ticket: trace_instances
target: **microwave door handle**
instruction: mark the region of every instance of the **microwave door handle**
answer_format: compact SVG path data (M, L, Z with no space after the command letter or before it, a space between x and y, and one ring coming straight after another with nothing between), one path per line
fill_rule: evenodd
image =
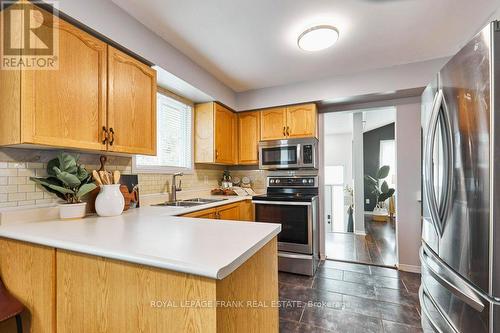
M298 167L302 167L303 166L303 162L301 158L302 154L301 155L302 145L300 144L301 143L297 144L297 165Z

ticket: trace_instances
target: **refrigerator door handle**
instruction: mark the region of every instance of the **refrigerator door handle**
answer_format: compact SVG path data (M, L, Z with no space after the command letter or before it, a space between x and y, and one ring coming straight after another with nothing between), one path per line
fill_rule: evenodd
M426 245L423 244L420 251L420 258L423 268L427 270L433 278L452 293L458 298L479 312L484 310L485 306L478 294L468 285L463 281L457 280L454 273L447 267L439 262L439 260L430 250L426 249Z
M456 333L460 333L450 322L447 316L442 311L435 301L429 294L426 290L425 284L422 284L419 291L419 298L420 300L422 313L426 318L432 327L435 332L444 333L440 327L431 316L426 304L425 301L426 297L430 301L438 313L439 313L440 317L444 319L442 322L444 322L451 332Z
M442 89L440 89L434 98L431 116L429 122L425 149L424 180L426 189L425 193L429 206L432 222L439 236L442 236L444 229L444 221L451 203L450 202L452 188L453 172L453 147L451 127L449 116L444 96ZM444 128L441 128L445 146L446 152L444 163L446 170L445 191L441 197L441 202L437 202L436 196L434 192L434 174L433 167L434 141L437 134L437 128L440 123L440 115L442 116ZM441 113L441 108L444 111Z
M439 113L439 110L441 106L442 92L440 89L434 98L433 105L428 126L428 132L426 136L426 144L424 148L425 163L423 164L424 172L423 172L425 187L424 195L426 196L429 208L432 223L440 238L442 235L442 230L439 224L439 219L438 204L434 193L433 174L432 167L433 169L433 152L434 136L435 136Z

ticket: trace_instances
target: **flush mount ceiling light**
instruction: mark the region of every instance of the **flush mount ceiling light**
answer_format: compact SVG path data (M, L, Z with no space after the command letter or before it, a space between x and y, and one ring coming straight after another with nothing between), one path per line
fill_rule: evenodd
M331 46L338 40L339 36L339 31L335 27L328 25L319 25L310 28L301 33L298 38L297 43L300 49L307 51L319 51L327 48Z

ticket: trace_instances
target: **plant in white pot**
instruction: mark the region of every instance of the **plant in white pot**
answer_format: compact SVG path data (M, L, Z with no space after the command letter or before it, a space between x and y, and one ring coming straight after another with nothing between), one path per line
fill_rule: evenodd
M384 165L379 168L375 176L365 175L365 182L371 193L375 195L376 199L376 205L373 211L373 220L378 221L386 221L389 214L386 203L386 200L393 196L395 192L395 188L389 188L388 183L384 179L388 177L390 169L389 165Z
M84 217L86 212L86 202L82 202L82 198L87 194L94 190L96 187L92 180L92 176L88 172L78 161L78 156L73 156L66 153L60 153L58 157L48 162L47 169L48 176L44 178L30 177L31 180L39 184L47 191L54 194L66 203L59 205L59 213L61 219L71 219Z

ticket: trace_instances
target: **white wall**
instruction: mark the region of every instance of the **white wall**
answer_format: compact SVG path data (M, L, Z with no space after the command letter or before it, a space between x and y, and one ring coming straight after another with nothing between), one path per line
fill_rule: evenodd
M421 190L421 146L420 103L414 104L405 104L396 106L396 126L395 130L397 158L396 193L396 229L398 244L398 267L403 270L414 271L419 270L420 264L418 252L421 244L421 211L418 196Z
M344 165L344 183L349 185L352 187L353 183L352 166L352 133L345 133L343 134L333 134L324 136L324 166Z
M59 2L61 11L86 25L164 69L215 99L233 108L236 108L236 95L234 91L225 85L178 50L136 20L110 1L100 0L64 0Z
M364 212L364 173L363 126L363 112L358 112L353 114L353 134L352 157L353 163L354 193L354 233L363 235L366 234L364 223L365 219Z

